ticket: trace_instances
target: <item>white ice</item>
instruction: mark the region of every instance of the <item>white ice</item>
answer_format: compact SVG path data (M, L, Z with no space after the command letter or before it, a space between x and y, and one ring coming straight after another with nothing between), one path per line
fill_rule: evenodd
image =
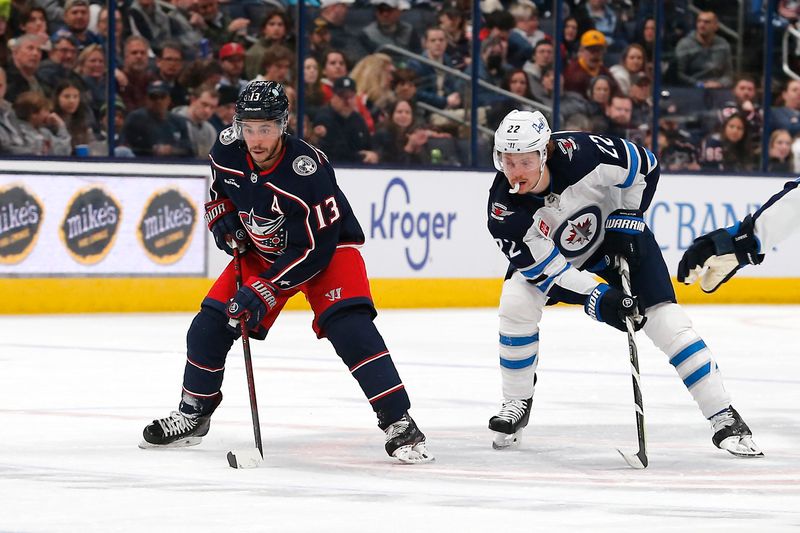
M252 430L240 343L230 351L223 390L226 399L213 418L210 435L196 448L145 451L137 448L143 426L177 407L185 356L185 334L191 314L44 316L0 316L0 532L312 531L316 532L659 531L787 531L800 529L800 352L798 345L799 306L689 307L698 331L714 351L737 408L749 424L766 458L741 460L713 447L710 428L666 359L642 334L638 334L650 464L643 472L628 468L615 449L636 450L634 411L625 335L588 319L579 308L548 308L542 325L539 376L532 417L519 451L493 451L487 421L500 405L496 310L382 311L377 321L412 399L412 412L437 458L435 464L407 466L393 463L383 450L383 436L362 393L328 343L314 339L307 312L283 313L266 342L253 342L255 371L266 458L260 469L234 470L226 462L227 450L252 446Z

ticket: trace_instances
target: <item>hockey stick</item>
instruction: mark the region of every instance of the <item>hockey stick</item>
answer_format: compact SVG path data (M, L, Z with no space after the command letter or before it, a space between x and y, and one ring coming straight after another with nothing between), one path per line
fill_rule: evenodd
M636 414L636 421L639 450L634 454L627 454L618 449L617 450L631 467L638 469L645 469L648 465L646 438L644 422L643 403L640 385L640 375L638 361L638 351L635 339L635 333L633 317L626 317L626 323L633 387L633 391ZM629 266L625 256L617 256L617 263L622 282L622 288L625 296L632 296Z
M263 460L263 450L254 379L250 346L246 320L242 318L239 323L244 354L245 365L255 441L256 448L252 449L230 450L227 455L228 464L233 468L250 468L257 467ZM235 278L237 290L242 286L242 273L240 252L237 247L233 246Z

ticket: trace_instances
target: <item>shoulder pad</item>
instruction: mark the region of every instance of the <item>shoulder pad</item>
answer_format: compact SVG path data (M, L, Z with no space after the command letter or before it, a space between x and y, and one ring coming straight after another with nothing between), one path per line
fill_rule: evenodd
M237 137L236 132L233 126L231 126L221 131L219 135L219 141L224 145L229 145L236 141Z

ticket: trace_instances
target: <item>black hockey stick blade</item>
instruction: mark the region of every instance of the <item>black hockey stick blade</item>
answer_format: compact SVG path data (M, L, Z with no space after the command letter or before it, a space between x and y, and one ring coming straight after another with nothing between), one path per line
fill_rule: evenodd
M227 453L227 459L230 467L238 469L255 468L259 466L263 460L261 453L257 448L248 449L232 450Z

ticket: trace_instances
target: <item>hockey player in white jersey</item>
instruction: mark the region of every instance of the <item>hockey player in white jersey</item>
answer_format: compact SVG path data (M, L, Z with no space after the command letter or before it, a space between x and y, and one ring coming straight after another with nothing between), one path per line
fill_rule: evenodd
M617 137L576 132L552 133L542 113L514 111L506 116L495 133L494 162L497 171L488 202L488 228L510 263L503 287L499 309L499 349L504 401L498 414L490 418L489 426L495 433L494 448L514 447L530 417L539 356L539 322L545 305L560 302L584 305L586 314L625 332L625 318L630 317L668 358L713 429L713 444L735 455L749 457L763 455L752 439L751 431L733 407L713 355L677 302L659 246L642 217L653 199L659 175L658 160L649 150ZM629 262L634 299L623 295L615 258L623 254ZM602 277L607 283L598 283L592 274Z
M733 226L713 231L697 238L685 252L678 266L678 280L688 285L699 280L701 288L705 293L711 293L728 280L741 268L748 265L758 265L764 260L765 252L795 231L800 225L800 178L785 184L783 190L773 196L758 210Z

